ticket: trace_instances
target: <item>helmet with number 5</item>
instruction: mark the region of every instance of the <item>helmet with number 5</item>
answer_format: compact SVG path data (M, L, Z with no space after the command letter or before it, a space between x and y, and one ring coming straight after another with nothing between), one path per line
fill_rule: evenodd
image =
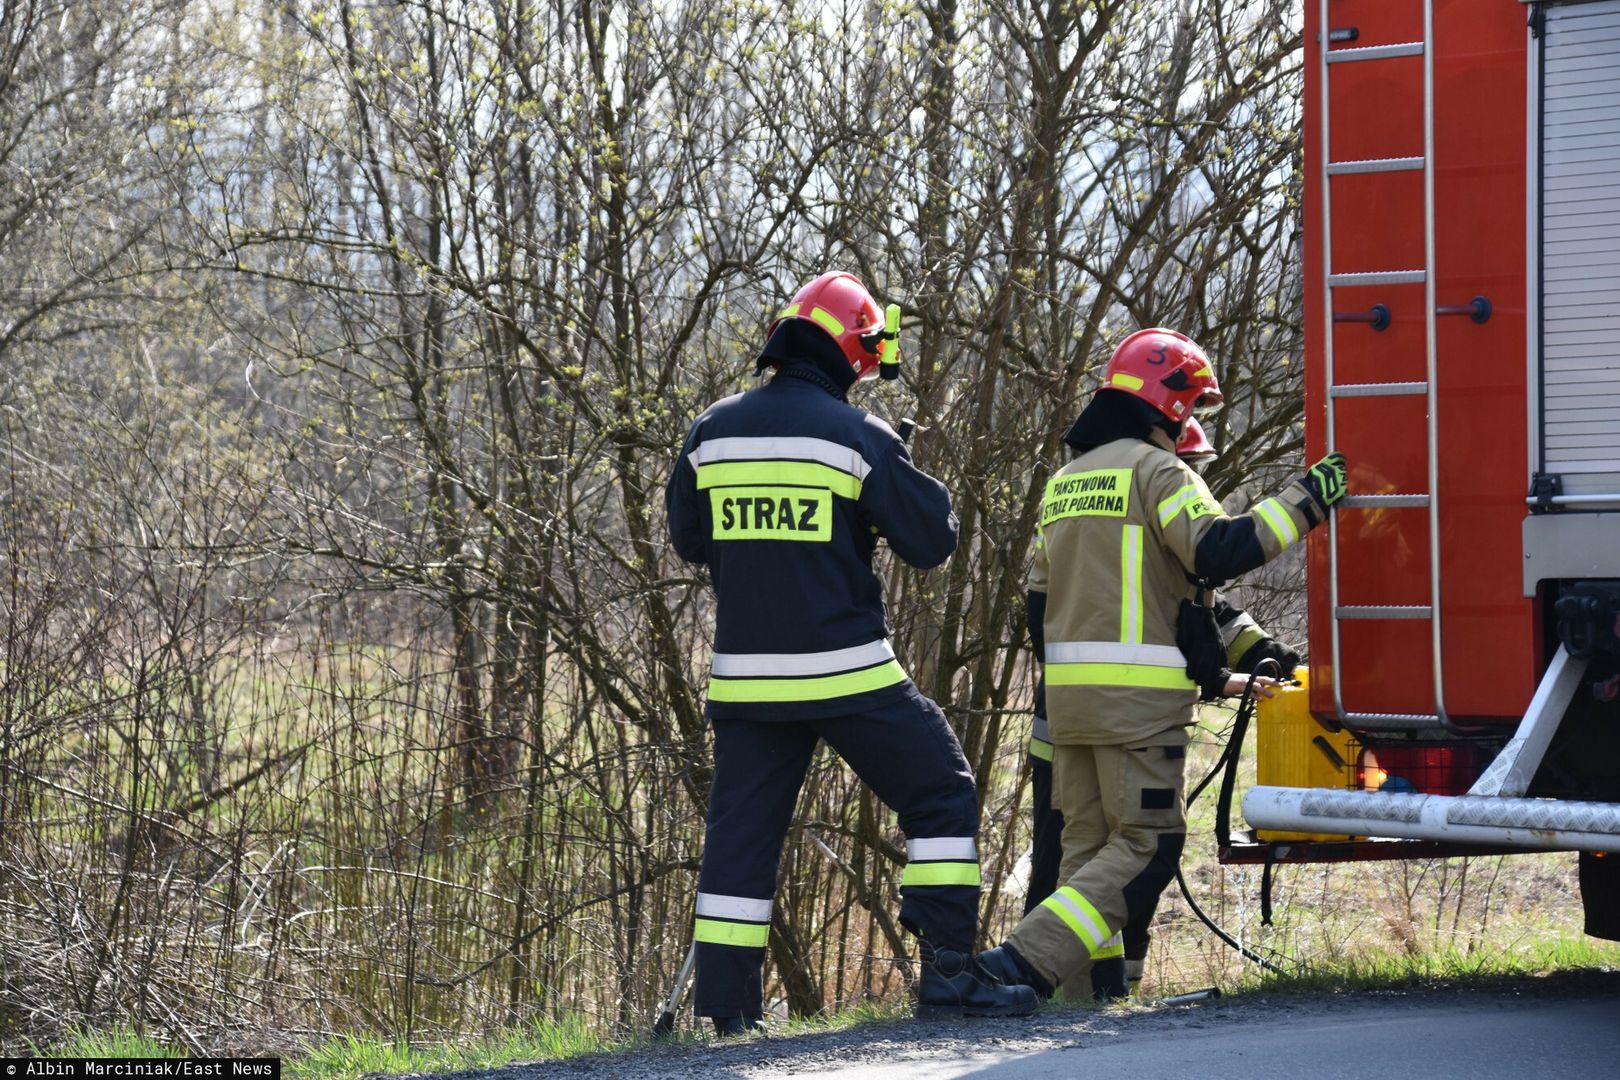
M1183 421L1197 408L1220 403L1223 398L1210 361L1197 343L1183 333L1163 328L1147 328L1129 335L1116 348L1108 363L1101 388L1122 391L1142 399L1173 421Z
M768 338L785 319L800 319L818 328L829 336L848 362L858 381L876 374L886 344L882 311L860 280L850 273L836 271L823 274L801 287L767 329Z

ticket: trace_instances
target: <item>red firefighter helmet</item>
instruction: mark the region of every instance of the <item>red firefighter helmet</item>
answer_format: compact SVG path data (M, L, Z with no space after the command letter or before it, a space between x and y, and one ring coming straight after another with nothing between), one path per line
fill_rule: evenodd
M768 328L767 338L784 319L793 318L807 320L831 336L855 371L858 380L871 376L878 369L884 340L884 318L878 304L858 278L847 272L836 271L822 274L800 288Z
M1183 421L1195 408L1220 403L1223 399L1211 363L1199 345L1186 335L1165 328L1147 328L1129 335L1116 348L1105 370L1102 387L1127 392L1147 402L1173 421Z
M1195 417L1188 417L1176 445L1176 454L1184 460L1195 464L1214 460L1218 455L1217 449L1208 438L1202 426Z

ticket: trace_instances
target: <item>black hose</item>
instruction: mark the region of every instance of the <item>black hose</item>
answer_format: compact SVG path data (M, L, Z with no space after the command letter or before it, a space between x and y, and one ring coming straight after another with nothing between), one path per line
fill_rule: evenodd
M1281 674L1275 660L1268 659L1257 665L1246 681L1226 744L1214 766L1186 798L1188 808L1219 774L1223 776L1216 813L1216 835L1219 848L1227 847L1230 839L1230 810L1242 745L1256 704L1253 692L1254 683L1260 668L1270 665ZM1184 899L1197 918L1222 941L1248 960L1277 975L1287 974L1281 968L1240 943L1210 918L1194 899L1178 863L1176 871L1176 880Z

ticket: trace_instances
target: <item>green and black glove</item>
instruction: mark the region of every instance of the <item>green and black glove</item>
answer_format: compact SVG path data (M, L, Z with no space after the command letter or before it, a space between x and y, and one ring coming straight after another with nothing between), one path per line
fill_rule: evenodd
M1335 451L1328 454L1310 468L1302 478L1302 482L1323 509L1329 509L1345 497L1347 489L1347 467L1345 455Z

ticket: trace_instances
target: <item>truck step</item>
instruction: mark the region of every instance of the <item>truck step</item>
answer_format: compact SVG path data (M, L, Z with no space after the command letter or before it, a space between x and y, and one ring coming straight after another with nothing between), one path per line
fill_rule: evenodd
M1432 605L1340 605L1335 610L1335 617L1344 620L1356 619L1367 620L1427 619L1432 617Z
M1330 50L1323 55L1328 64L1367 61L1422 55L1426 49L1422 41L1416 41L1375 46Z
M1420 284L1426 281L1427 275L1426 270L1400 270L1359 272L1332 274L1328 275L1328 286L1335 288L1385 285Z
M1350 160L1329 163L1325 168L1328 176L1423 170L1425 159L1421 156Z
M1396 493L1392 494L1349 496L1342 499L1338 505L1342 508L1390 508L1425 507L1429 506L1430 496L1425 493Z
M1425 381L1407 382L1341 384L1329 388L1329 394L1335 398L1418 395L1427 395L1429 384Z

